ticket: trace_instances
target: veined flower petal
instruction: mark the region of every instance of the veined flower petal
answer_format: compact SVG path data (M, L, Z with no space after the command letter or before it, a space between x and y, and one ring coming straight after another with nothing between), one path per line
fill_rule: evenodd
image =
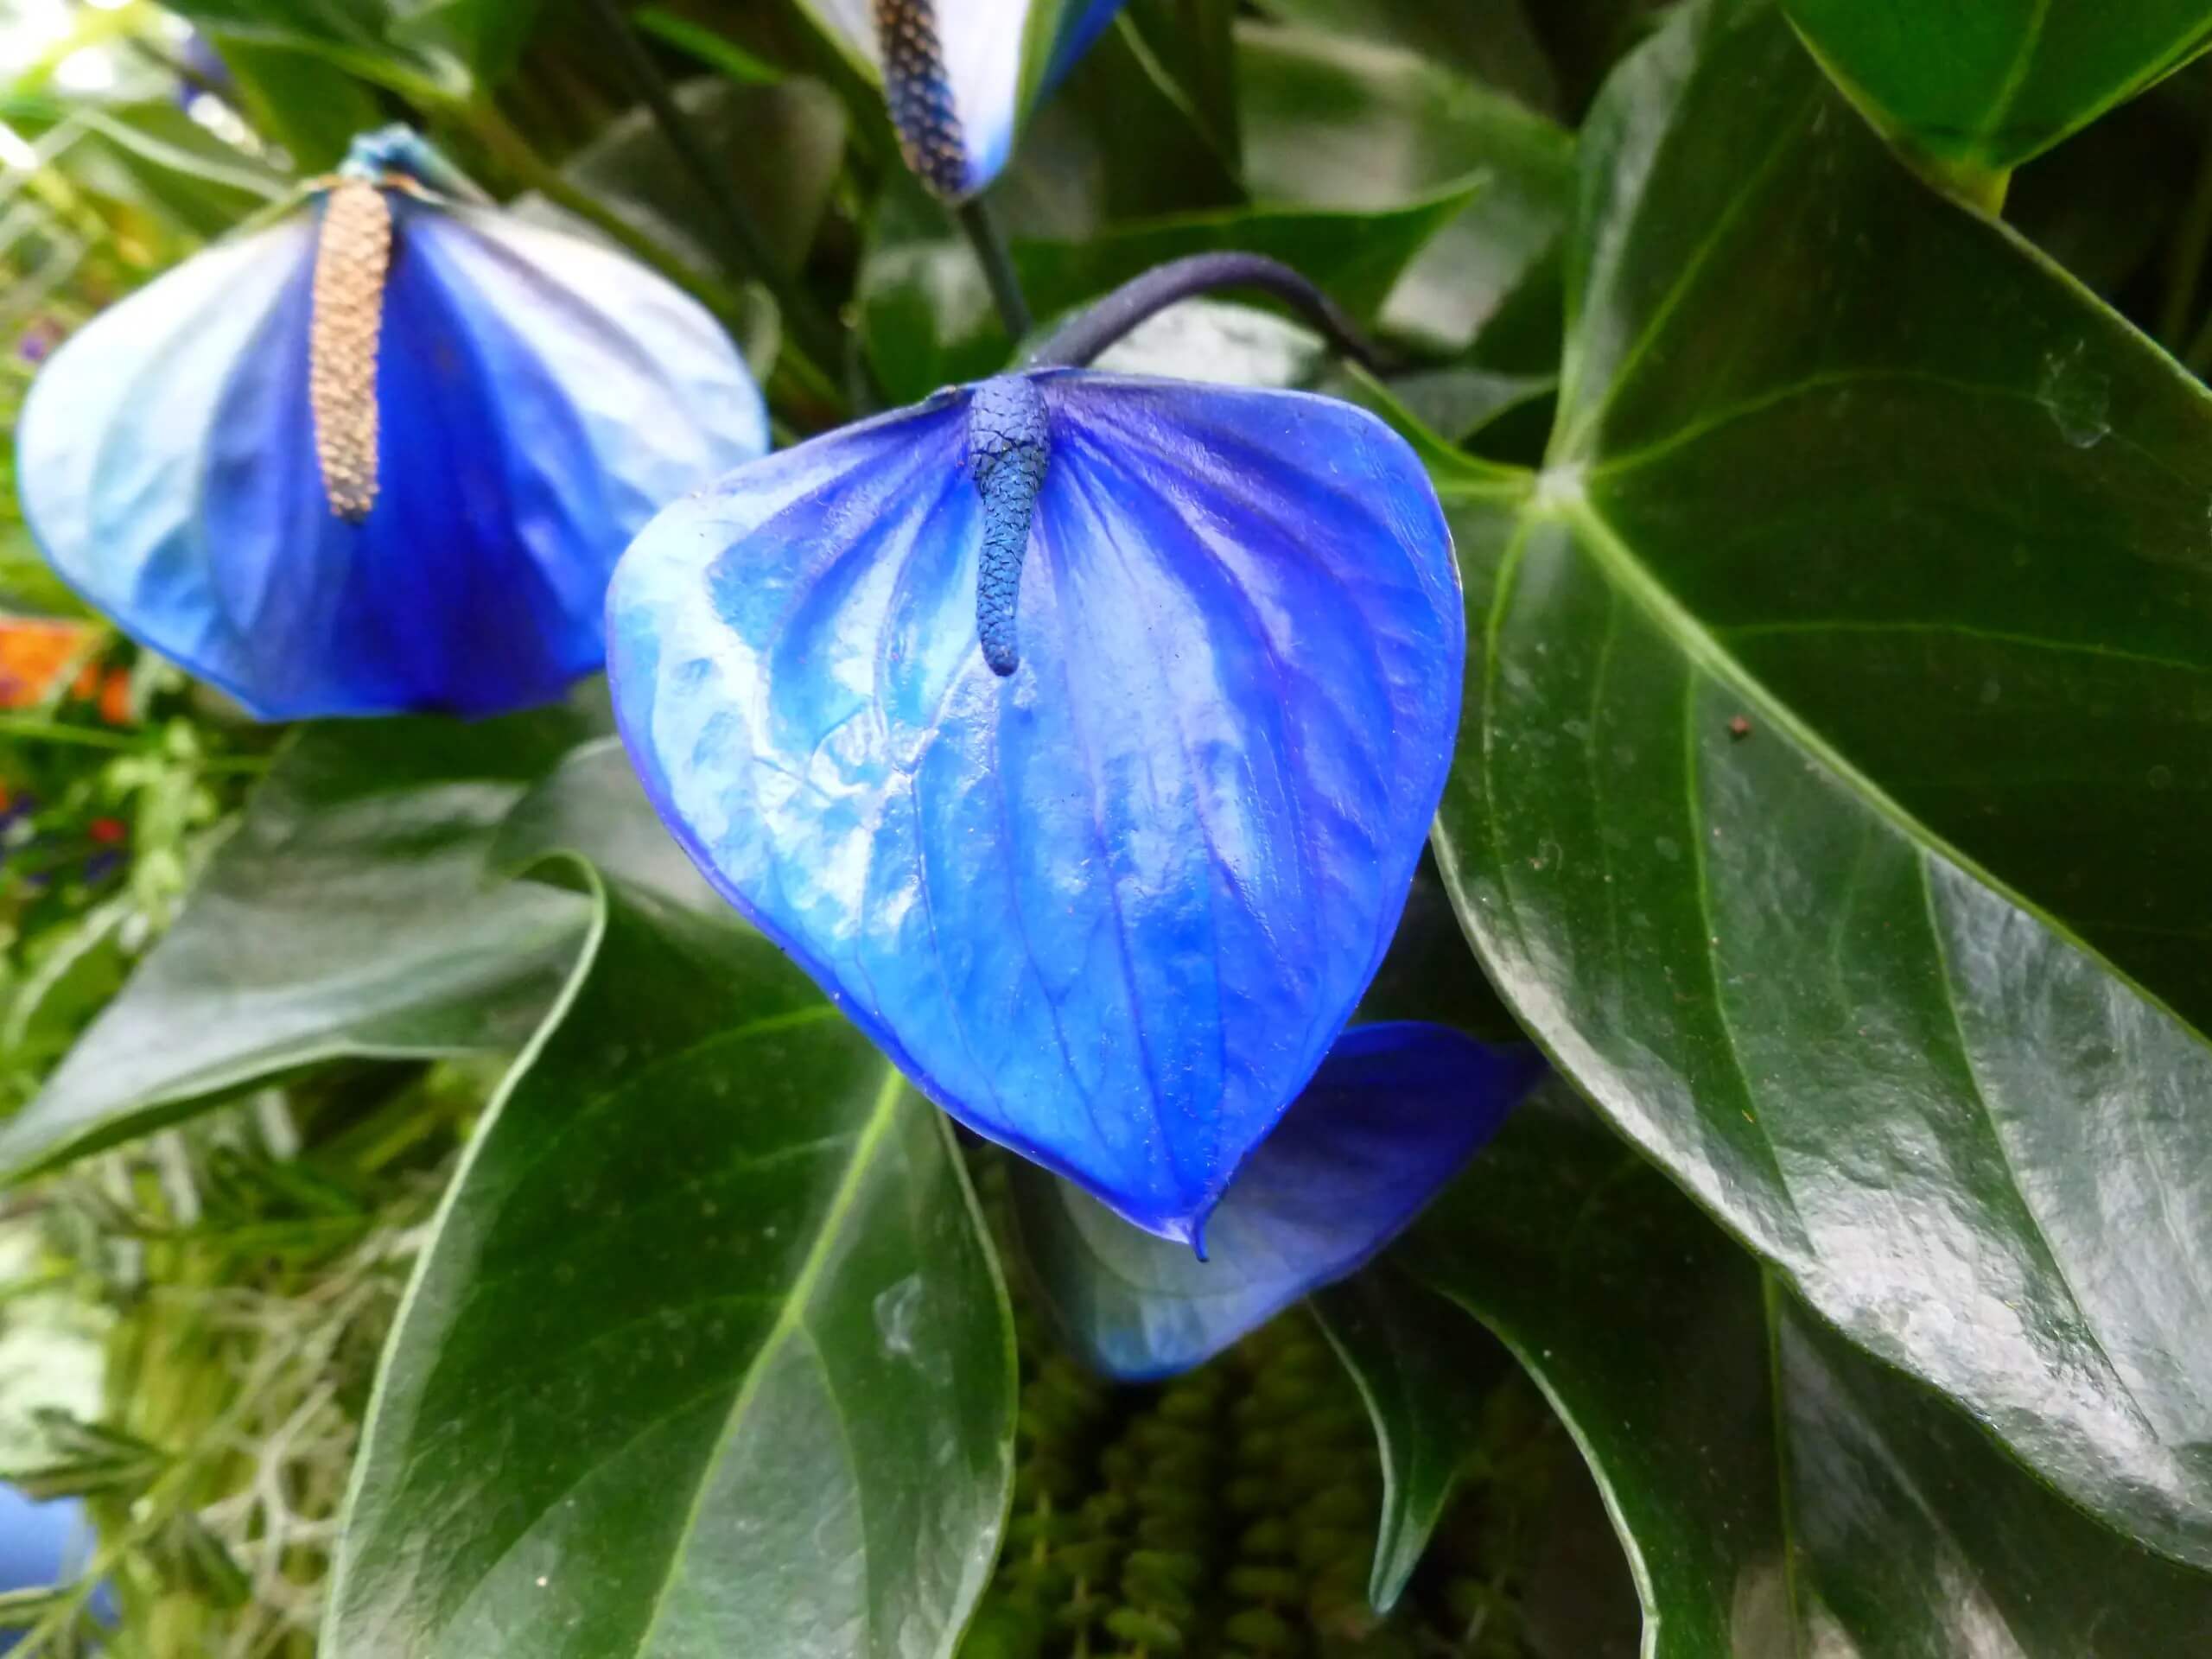
M1534 1046L1494 1049L1449 1027L1406 1021L1349 1029L1276 1128L1248 1160L1206 1228L1206 1258L1133 1230L1070 1183L1036 1174L1018 1175L1013 1191L1025 1246L1064 1333L1096 1370L1128 1381L1154 1380L1198 1366L1306 1294L1354 1273L1399 1234L1497 1130L1546 1071Z
M62 576L130 633L272 718L438 709L480 715L550 700L602 661L605 581L624 543L660 505L767 448L765 410L741 359L711 317L658 276L593 243L391 190L391 241L372 342L374 490L364 513L325 476L313 382L318 210L190 260L100 316L62 346L34 385L19 427L21 488L30 527Z
M983 189L1007 164L1016 130L1027 113L1025 100L1041 97L1058 83L1121 9L1123 0L803 0L883 82L912 162L933 188L953 198ZM1032 64L1042 67L1033 81L1027 73Z
M710 880L797 957L931 1096L979 1131L1071 1178L1141 1227L1187 1240L1326 1053L1389 945L1450 762L1465 645L1455 563L1435 495L1411 449L1363 410L1320 397L1051 370L1022 378L1042 397L1050 448L1018 595L1019 666L1001 677L977 645L977 581L984 510L967 463L971 389L817 439L745 468L658 518L624 558L610 593L609 651L617 715L649 792Z

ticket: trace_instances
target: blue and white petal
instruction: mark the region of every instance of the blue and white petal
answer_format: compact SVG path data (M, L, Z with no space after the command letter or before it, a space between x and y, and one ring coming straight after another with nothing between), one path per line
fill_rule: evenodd
M1017 1171L1013 1189L1025 1250L1066 1338L1096 1370L1126 1380L1151 1380L1198 1366L1309 1293L1350 1274L1390 1242L1492 1135L1545 1071L1534 1048L1493 1049L1448 1027L1401 1022L1350 1029L1273 1135L1253 1154L1208 1225L1206 1258L1128 1227L1072 1185L1032 1171Z
M617 715L650 795L713 882L807 968L927 1093L980 1132L1076 1180L1140 1227L1187 1240L1328 1051L1389 944L1447 770L1459 704L1465 626L1447 529L1418 459L1384 425L1347 404L1309 396L1055 371L1024 377L1043 400L1050 443L1014 619L1019 666L997 672L978 644L977 588L984 511L969 463L970 390L817 439L747 467L657 519L623 560L610 594L609 649Z
M98 318L61 347L35 385L19 426L21 490L32 531L63 578L130 633L271 718L440 710L480 715L550 700L603 661L603 599L607 577L626 540L664 502L766 448L766 410L741 359L711 317L656 276L594 244L391 190L390 263L376 296L370 487L357 502L338 490L318 454L313 340L320 204L298 218L188 262Z
M1117 13L1123 0L808 0L822 20L880 79L909 164L939 194L956 200L984 188L1006 165L1017 129L1027 113L1025 98L1040 97L1059 80ZM1025 67L1033 60L1045 66L1036 86L1025 85Z

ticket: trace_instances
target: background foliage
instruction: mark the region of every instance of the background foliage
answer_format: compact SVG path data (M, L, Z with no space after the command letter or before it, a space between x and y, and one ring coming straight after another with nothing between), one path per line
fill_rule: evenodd
M2190 0L1135 0L1033 124L992 200L1040 320L1178 253L1247 247L1296 264L1387 340L1387 375L1344 369L1283 317L1217 300L1179 307L1116 349L1117 366L1327 390L1383 412L1428 460L1457 537L1473 641L1459 761L1405 930L1363 1012L1535 1038L1560 1073L1387 1259L1165 1389L1109 1389L1074 1366L1045 1313L1077 1253L1026 1249L1005 1167L957 1141L804 981L707 896L638 795L596 694L512 721L255 728L92 623L7 700L0 753L0 1160L15 1180L1 1223L0 1432L27 1485L86 1496L102 1541L85 1581L13 1607L41 1651L84 1641L96 1584L116 1600L111 1651L149 1654L1525 1654L2169 1656L2212 1646L2212 955L2202 827L2212 784L2212 135L2202 64L2212 12ZM627 15L713 160L705 191L648 115L603 8L582 0L224 0L77 7L18 5L0 222L10 401L62 333L334 161L354 130L410 118L516 209L607 235L697 292L747 347L787 436L1000 367L1012 349L967 244L900 170L874 89L795 3L648 4ZM75 620L12 518L0 524L0 601L17 615Z

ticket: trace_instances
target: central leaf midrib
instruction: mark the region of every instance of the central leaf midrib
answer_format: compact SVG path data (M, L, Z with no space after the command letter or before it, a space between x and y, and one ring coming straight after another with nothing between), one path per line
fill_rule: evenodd
M711 1472L723 1459L739 1432L776 1357L804 1324L805 1313L863 1183L896 1116L905 1080L897 1068L886 1065L875 1102L806 1254L785 1296L781 1311L758 1347L702 1467L692 1502L669 1551L669 1562L633 1651L641 1656L649 1653L701 1520L712 1484Z

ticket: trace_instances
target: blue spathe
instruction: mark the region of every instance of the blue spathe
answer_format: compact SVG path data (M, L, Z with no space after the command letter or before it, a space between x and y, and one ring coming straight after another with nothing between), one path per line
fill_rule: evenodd
M985 398L984 410L1039 403L1046 461L981 480L1019 486L1031 523L1018 582L978 582L986 534L967 387L747 466L657 518L625 556L609 594L609 662L618 720L650 796L712 882L795 957L929 1095L979 1132L1078 1182L1139 1227L1187 1241L1328 1051L1389 945L1447 771L1460 701L1465 622L1448 531L1413 451L1363 410L1313 396L1054 370L1022 375L1023 397ZM987 661L978 623L1007 649Z
M390 258L373 349L375 500L359 521L336 510L318 454L311 364L319 229L328 197L270 228L204 252L101 315L64 345L35 382L20 423L19 484L32 532L64 579L131 636L219 686L265 719L439 710L480 716L550 701L602 662L606 579L626 540L665 502L766 449L766 410L741 358L710 315L656 275L599 245L409 188L389 188Z
M911 166L941 195L957 200L983 189L1004 168L1027 108L1058 82L1119 11L1124 0L803 0L867 70L883 83L887 102Z
M1354 1272L1391 1241L1497 1130L1547 1070L1534 1046L1492 1048L1449 1027L1405 1021L1349 1029L1272 1135L1250 1157L1208 1226L1206 1260L1127 1226L1071 1184L1033 1172L1018 1172L1014 1192L1026 1250L1065 1335L1095 1369L1125 1380L1151 1380L1200 1364L1306 1294Z

